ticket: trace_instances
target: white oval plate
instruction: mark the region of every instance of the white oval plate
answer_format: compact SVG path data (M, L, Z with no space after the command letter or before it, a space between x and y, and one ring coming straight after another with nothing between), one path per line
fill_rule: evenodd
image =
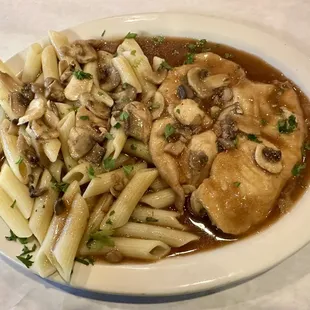
M310 210L309 205L310 195L308 191L292 210L269 228L244 240L213 250L180 257L168 258L153 264L134 264L112 265L96 264L90 268L76 263L70 285L75 288L110 294L117 294L131 296L160 296L183 295L206 291L211 291L243 281L266 271L294 253L310 241L310 231L309 226ZM65 30L70 39L99 37L105 29L107 37L122 37L130 31L142 34L191 37L227 44L257 55L280 70L297 84L310 97L310 64L308 58L293 47L267 33L244 25L218 18L184 14L165 14L159 13L116 17L93 21ZM0 224L0 250L6 256L16 261L15 256L21 252L21 245L13 242L7 242L3 236L8 235L8 227L1 221ZM16 73L22 69L24 58L25 50L11 58L8 63ZM60 282L60 278L54 277L53 281Z

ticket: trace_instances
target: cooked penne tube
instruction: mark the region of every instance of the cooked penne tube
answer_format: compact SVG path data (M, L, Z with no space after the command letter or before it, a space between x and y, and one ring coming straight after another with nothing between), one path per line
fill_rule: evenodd
M93 62L89 62L84 65L83 70L85 72L91 74L92 78L93 78L94 86L98 88L100 88L98 74L98 65L97 61L91 61Z
M191 233L163 227L145 224L129 222L127 224L121 227L117 228L114 232L114 236L128 237L148 239L161 241L173 247L180 247L188 243L199 239L199 237Z
M37 272L40 276L44 278L48 277L53 274L56 270L56 269L52 264L44 252L45 244L47 244L50 238L54 236L54 232L53 230L52 235L48 232L45 238L36 255L35 258L34 262L32 266L32 269Z
M181 230L185 230L186 226L181 224L178 220L177 218L180 214L177 212L173 211L161 210L139 206L137 207L136 207L131 217L133 221L137 221L143 223L147 223L151 225L153 225L173 228Z
M118 46L117 51L118 54L121 54L125 51L131 51L129 52L135 51L135 53L133 54L140 55L144 55L144 53L140 46L136 41L135 39L129 39L125 38L123 42Z
M31 230L41 245L43 241L47 231L50 224L51 219L53 215L53 208L58 196L58 192L51 187L51 183L52 177L48 170L45 169L41 177L39 185L39 189L46 189L46 192L42 195L36 198L34 204L33 211L30 218L29 222L29 226Z
M0 125L5 118L6 120L6 116L5 112L1 106L0 107Z
M69 83L66 87L64 91L65 96L67 100L73 101L77 100L81 94L85 93L85 92L89 93L91 91L93 84L93 79L91 78L79 79L75 76L73 75Z
M31 176L32 180L29 179L29 185L31 185L35 187L36 187L39 182L41 175L43 171L44 170L40 167L37 167L32 169Z
M55 51L52 45L49 45L44 48L41 56L42 64L42 69L44 77L44 81L47 78L53 78L57 80L59 80L59 76L58 69L57 59Z
M10 105L9 102L9 96L10 92L9 91L6 87L0 80L0 105L2 109L3 109L10 120L18 119L18 115L12 110Z
M59 138L61 142L61 147L62 153L66 167L68 171L77 165L77 162L70 156L68 144L68 140L70 131L75 125L75 112L71 111L68 115L59 122L57 128L58 126L59 134Z
M116 249L124 256L130 258L146 260L153 261L158 260L164 257L169 254L171 248L166 244L160 241L156 240L147 240L130 238L116 237L112 237L111 239L114 243ZM103 255L110 251L111 251L111 247L106 246L99 249L88 249L86 246L85 252L83 252L85 256L90 255L99 255L97 256Z
M113 171L104 173L99 175L95 178L91 180L91 181L87 187L83 195L84 198L88 198L94 196L108 192L109 192L110 188L114 186L117 183L121 182L126 176L125 170L121 168ZM147 167L148 166L144 163L140 163L132 166L133 168L131 172L128 176L128 178L132 178L135 174L138 171Z
M9 66L2 61L0 59L0 70L1 72L6 73L12 77L15 81L16 82L19 84L22 82L19 79L9 67Z
M13 200L12 200L2 188L0 188L0 216L11 230L12 230L15 235L21 238L27 238L31 236L32 234L31 230L29 229L28 222L23 216L17 207L16 208Z
M80 188L78 183L77 181L73 181L68 187L65 191L64 195L63 195L62 199L64 203L67 208L68 210L72 204L75 197L77 193L81 194Z
M79 254L83 256L83 255L87 255L88 251L87 243L90 237L90 235L98 230L101 222L106 214L109 210L113 202L113 196L108 193L104 193L100 198L93 210L91 214L84 234L79 247Z
M113 58L112 61L113 66L116 68L119 73L121 78L122 84L129 84L135 88L138 94L142 92L142 88L140 83L134 71L127 60L126 59L123 55L117 55L119 56Z
M10 121L5 119L2 123L0 127L0 136L1 142L6 159L10 167L15 175L21 183L28 184L28 176L30 173L30 167L24 162L17 149L17 142L18 136L8 134L8 130L10 126Z
M97 87L98 86L93 85L91 93L97 102L103 103L110 107L112 107L114 103L114 101L107 92L104 91Z
M51 163L49 167L49 171L54 179L58 182L61 182L63 167L64 169L64 162L62 160L58 159L56 161Z
M43 50L40 44L36 43L31 45L28 49L28 50L23 71L22 76L22 81L26 83L34 82L38 76L41 71L42 66L41 65L41 55Z
M62 58L60 50L61 47L64 46L69 45L69 41L67 37L67 36L62 33L50 30L48 33L50 41L52 44L56 52L59 59L61 59Z
M150 185L155 179L158 175L158 171L155 169L142 169L137 172L130 181L121 193L117 200L113 204L109 213L105 217L102 222L100 226L101 229L105 228L114 229L125 225L128 221L134 209L144 193L148 189Z
M0 185L6 192L10 197L12 199L16 201L16 206L27 220L30 217L34 203L34 199L30 198L28 188L25 184L21 183L12 171L8 164L4 163L2 166L0 174Z
M69 171L63 178L62 181L68 183L70 183L75 180L81 185L82 185L90 181L89 170L91 166L91 164L87 162L83 162L85 163L79 164L70 170Z
M55 104L58 110L60 118L61 119L65 118L65 116L67 116L70 112L74 112L75 109L74 106L70 105L70 104L55 102Z
M61 147L61 142L58 140L60 139L52 139L44 141L43 148L44 152L48 158L52 163L56 161Z
M61 234L52 252L53 252L55 258L59 265L58 270L60 274L65 281L69 282L74 261L78 248L80 242L84 233L87 223L89 215L88 207L85 201L80 194L77 194L73 202Z
M43 85L44 83L44 76L43 72L42 72L35 81L36 84L40 84Z
M119 128L112 127L110 130L110 133L113 137L113 139L109 140L107 144L107 149L104 157L105 159L109 157L113 154L112 158L113 160L117 159L121 152L126 142L127 137L123 128L123 125Z
M174 191L170 188L169 188L156 192L147 194L142 197L140 201L141 202L151 206L152 207L158 209L165 208L174 204L175 200L175 195Z
M154 182L151 184L150 188L154 191L158 191L168 188L169 186L161 177L157 177L159 178L156 178Z
M148 145L147 145L142 142L132 138L128 138L123 148L123 152L132 156L140 158L144 160L149 163L153 163L149 150Z

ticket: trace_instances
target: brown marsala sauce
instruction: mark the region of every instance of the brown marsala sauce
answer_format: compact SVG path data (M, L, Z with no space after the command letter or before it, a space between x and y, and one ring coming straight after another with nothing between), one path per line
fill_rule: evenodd
M233 236L225 234L215 227L211 223L207 216L203 219L196 217L190 212L189 199L186 200L185 212L180 221L189 227L191 231L200 236L199 240L190 243L180 248L173 248L169 256L192 253L198 251L212 249L244 238L252 234L256 233L269 226L277 220L284 214L288 212L305 191L308 187L310 176L310 157L307 150L303 160L308 164L299 177L292 177L283 190L276 204L266 220L262 223L241 236ZM205 52L212 52L238 63L246 72L247 77L251 80L266 83L271 83L275 80L282 81L290 81L297 93L303 109L307 127L307 134L306 141L309 139L308 134L310 123L310 104L309 100L298 87L278 70L268 64L263 60L249 53L221 44L211 42L207 42L202 48L197 48L194 53ZM162 57L173 67L182 65L186 58L186 54L190 52L187 44L196 43L197 40L185 38L181 38L165 37L162 43L156 44L152 37L141 37L137 36L136 40L139 44L151 63L154 56ZM123 40L116 40L114 41L107 41L101 48L115 54L117 47Z

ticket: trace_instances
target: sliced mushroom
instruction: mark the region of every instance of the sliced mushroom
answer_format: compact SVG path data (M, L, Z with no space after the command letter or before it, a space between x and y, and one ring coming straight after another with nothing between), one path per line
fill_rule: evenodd
M28 105L29 105L29 101L19 92L11 92L13 93L9 93L9 103L12 110L18 118L22 117L25 113Z
M73 75L69 83L66 87L64 91L64 94L67 99L72 101L76 101L79 97L81 94L86 93L84 92L90 93L93 85L93 80L92 78L88 79L83 79L81 80L74 76Z
M28 132L29 130L30 129L36 138L37 139L46 140L51 139L55 139L59 137L59 133L58 130L49 127L40 119L36 120L34 120L30 122L27 128L29 127Z
M102 162L105 152L105 148L101 146L100 146L97 142L94 147L91 150L85 157L84 159L89 162L96 165L100 165Z
M148 103L148 107L151 113L152 117L153 120L158 119L163 114L165 107L165 101L163 96L158 90Z
M43 95L44 95L44 86L42 84L34 83L32 84L31 85L31 90L34 94Z
M0 72L0 83L10 92L19 92L21 93L23 85L22 82L21 82L17 79L12 78L10 75L1 71Z
M36 120L42 117L46 111L47 105L46 99L42 96L38 96L38 97L32 100L29 105L23 117L19 118L18 125L21 125L33 120Z
M65 101L64 89L60 82L57 79L49 77L47 78L46 78L44 82L45 90L45 97L48 99L56 101L61 102Z
M204 99L209 98L213 95L213 90L221 87L228 86L230 82L229 76L226 74L221 74L213 75L209 76L209 74L207 70L197 67L196 67L189 70L187 74L188 84L189 82L190 87L194 90L198 97Z
M186 125L200 125L205 115L204 111L199 108L199 106L194 100L190 99L183 99L180 104L175 107L174 111L174 115L175 117L181 124Z
M109 120L110 116L110 109L107 105L100 102L97 102L92 95L93 94L88 93L80 94L79 101L83 107L84 106L93 113L93 114L102 119Z
M145 77L148 81L154 84L156 84L158 85L162 83L166 77L168 70L161 64L165 63L165 60L156 56L153 59L153 70L155 71L152 71L151 66L148 73Z
M115 89L120 83L121 82L120 75L118 71L113 65L112 63L113 55L107 52L103 51L98 51L98 76L100 88L104 90L105 91L111 91Z
M84 64L93 61L97 59L97 54L95 49L89 44L85 41L81 40L79 40L74 42L69 46L61 46L60 49L60 53L62 57L64 56L68 56L72 57L78 61L79 63Z
M182 100L185 99L193 99L194 97L194 93L193 91L187 84L183 83L184 84L180 84L177 89L177 94L178 98Z
M48 191L48 187L36 188L32 185L30 185L29 188L29 196L32 198L36 198L41 196L47 192Z
M139 102L131 102L124 108L124 112L128 112L128 117L125 121L125 130L126 134L135 138L141 141L146 144L149 139L152 126L152 117L149 110L143 103Z
M259 144L256 146L255 153L255 160L258 165L265 170L273 174L277 174L281 172L283 168L283 165L281 159L282 156L281 151L274 146L267 146L263 144Z
M73 72L77 70L81 70L81 68L79 64L74 58L70 57L63 57L65 58L61 59L58 65L59 76L60 78L61 83L66 84L69 82L72 76Z
M111 94L112 97L115 101L115 103L113 107L113 111L120 111L129 103L135 100L137 96L137 92L136 88L128 84L124 84L120 86L115 90L121 89L120 90Z
M164 151L167 153L172 155L173 156L178 156L182 153L185 148L185 144L179 140L179 141L173 143L169 143L164 147Z

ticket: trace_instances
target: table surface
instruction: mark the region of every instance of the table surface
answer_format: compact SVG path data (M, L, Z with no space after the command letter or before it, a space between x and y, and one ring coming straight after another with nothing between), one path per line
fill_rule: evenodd
M310 55L310 41L308 37L310 33L310 4L309 0L262 0L258 1L250 0L158 0L154 1L132 0L94 0L90 1L64 0L47 1L39 0L2 0L0 14L0 57L4 60L46 35L48 29L60 30L90 20L105 17L132 13L153 12L183 12L213 15L240 21L250 25L266 29L270 32L291 42ZM0 258L0 301L2 310L16 309L29 310L77 310L81 309L96 310L102 309L111 310L119 310L142 309L150 310L175 309L181 310L189 309L193 310L202 309L227 309L231 310L242 309L310 309L310 244L296 254L272 270L253 280L228 290L211 295L187 301L156 305L133 305L90 300L68 294L32 278L27 277L8 264Z

